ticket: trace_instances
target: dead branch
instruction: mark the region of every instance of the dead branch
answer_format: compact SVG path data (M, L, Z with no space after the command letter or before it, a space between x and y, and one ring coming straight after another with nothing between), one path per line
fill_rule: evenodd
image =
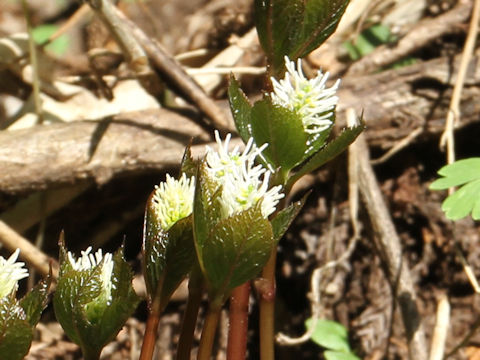
M393 294L399 306L405 328L409 351L409 360L427 360L427 347L423 323L416 302L417 297L414 289L414 285L408 265L404 263L401 243L382 195L381 191L370 162L368 146L364 136L360 135L354 144L352 144L350 154L354 154L357 159L357 172L359 189L367 209L374 233L374 239L377 250L386 270L386 275L392 288Z
M0 133L0 191L11 193L49 188L88 180L103 184L113 177L132 172L159 170L178 166L185 146L192 137L205 141L209 138L204 130L186 117L165 109L125 114L97 121L82 121L69 124L56 124ZM416 137L413 141L439 135L444 130L444 121L459 62L459 56L452 59L443 58L369 76L345 78L339 91L338 120L340 128L345 126L345 108L352 107L359 113L363 111L368 124L366 135L369 145L391 147L417 129L423 128L423 134ZM460 127L479 121L480 105L476 99L480 98L480 67L470 66L462 95L461 108L462 121Z
M176 167L179 163L186 144L194 137L199 141L208 139L203 129L184 117L167 110L158 110L147 112L132 113L96 121L81 121L68 124L56 124L48 126L39 126L24 130L0 132L0 167L2 171L0 178L0 189L6 192L15 192L27 190L39 190L62 184L69 184L93 180L98 184L104 184L115 176L126 173Z

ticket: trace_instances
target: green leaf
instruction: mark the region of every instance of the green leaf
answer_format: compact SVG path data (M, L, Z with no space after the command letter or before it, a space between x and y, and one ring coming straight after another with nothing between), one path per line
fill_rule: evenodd
M446 217L452 220L457 220L467 216L471 213L473 220L480 220L480 158L469 158L454 162L441 168L437 173L443 177L433 182L429 188L433 190L439 190L446 189L451 187L463 185L459 190L446 198L442 205L442 209L445 213Z
M7 297L0 300L0 352L2 360L19 360L23 359L29 350L33 336L33 328L27 320L25 314L14 297Z
M275 243L279 243L278 242L287 230L300 211L303 207L307 198L310 193L307 193L301 200L291 204L287 207L278 212L277 214L271 221L272 228L273 232L273 236Z
M340 135L330 142L323 148L311 157L289 180L286 186L288 188L292 186L296 181L304 175L310 173L337 156L345 150L357 137L364 129L366 125L362 124L353 127L344 129Z
M350 353L350 347L348 341L348 333L345 327L338 322L322 319L318 319L316 323L315 328L312 334L311 339L317 344L327 349ZM306 320L305 324L308 330L313 326L314 320L310 318Z
M48 24L36 26L32 31L32 35L35 42L40 45L46 42L58 29L58 25ZM69 44L69 40L68 36L64 34L59 37L48 45L46 49L52 52L57 55L63 55L68 50Z
M68 272L62 271L62 267L71 267L70 265L64 266L69 262L68 260L61 263L59 277L56 290L54 294L53 300L55 316L69 338L83 349L85 346L82 335L79 331L79 324L87 322L84 310L84 305L91 302L99 296L101 292L101 279L100 281L101 268L97 267L95 271L90 272L88 276L72 269Z
M31 326L35 326L40 319L41 315L43 311L47 305L48 301L48 294L51 281L50 275L46 280L40 282L20 300L20 305L23 309L25 311L26 317Z
M246 96L241 89L240 85L233 75L231 75L229 84L228 91L229 102L234 121L238 132L241 137L246 144L251 137L252 137L250 124L251 120L251 111L252 107L249 102Z
M442 205L442 209L445 213L446 217L452 220L458 220L469 215L471 212L473 220L480 220L480 178L465 185L451 195L446 198Z
M251 123L252 131L255 142L258 146L268 143L268 147L262 152L266 159L274 169L280 168L285 175L302 160L307 149L307 143L308 137L304 130L301 116L294 112L286 108L272 104L270 98L256 102L252 109L252 118Z
M189 273L195 261L195 249L193 241L192 222L191 216L180 220L171 227L168 231L164 231L156 220L154 213L153 202L149 199L145 216L145 224L143 244L143 261L144 275L150 301L156 296L160 296L163 307L167 304L171 296L181 282Z
M329 351L328 351L324 351L324 356L326 360L359 360L361 359L354 354L350 352Z
M113 270L111 279L112 283L111 297L108 301L100 296L102 292L102 263L89 270L75 271L66 258L66 249L61 242L60 254L61 262L59 279L53 300L55 315L68 337L80 346L85 358L94 358L99 355L103 347L114 338L135 309L139 300L133 289L131 282L133 275L129 265L123 258L123 248L119 249L113 256Z
M200 164L196 183L193 208L192 216L194 239L195 248L200 267L204 270L205 268L203 261L203 248L213 226L221 219L220 208L216 202L221 190L208 175L206 169L206 163L205 159Z
M181 173L185 173L188 178L193 177L191 176L196 176L196 174L198 166L197 162L194 160L191 154L191 142L185 149L185 150L181 163Z
M261 44L276 75L280 75L284 65L284 56L286 55L292 60L305 56L324 42L334 31L349 1L347 0L255 0L255 12L254 17Z
M115 338L127 320L133 313L138 305L139 299L133 289L132 284L133 274L129 264L124 260L123 253L123 246L113 255L113 260L114 264L112 276L112 287L111 300L108 306L101 307L101 311L98 315L97 320L93 322L84 316L79 317L77 324L78 330L82 338L82 350L85 356L85 348L94 353L102 348Z
M438 179L431 184L429 188L433 190L440 190L464 184L480 178L480 158L471 158L459 160L451 164L445 166L441 168L437 173L443 177Z
M205 276L213 298L227 296L232 289L255 277L268 260L274 245L272 228L268 220L263 218L261 211L261 203L247 210L220 221L213 227L202 247L202 260Z

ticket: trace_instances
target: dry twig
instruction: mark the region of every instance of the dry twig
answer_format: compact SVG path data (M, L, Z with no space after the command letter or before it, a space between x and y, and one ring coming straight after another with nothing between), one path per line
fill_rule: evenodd
M442 147L447 146L447 163L450 164L455 161L454 136L454 128L460 119L460 110L459 106L468 66L473 53L478 32L478 25L480 14L480 0L475 0L471 18L469 30L462 54L456 82L453 91L451 99L444 132L442 135L440 143Z
M409 351L409 359L414 360L427 360L427 347L423 324L416 303L416 296L410 271L404 263L401 244L389 213L370 163L369 150L363 133L357 139L355 143L351 145L351 149L356 155L358 159L358 168L357 166L359 188L376 235L374 239L381 259L385 263L386 273L396 300L399 306L405 328Z
M459 30L459 25L468 19L472 7L471 2L462 2L453 9L444 14L432 19L426 19L420 22L411 29L406 35L402 37L394 47L387 45L380 46L371 53L354 63L349 69L347 74L350 75L362 73L365 74L389 65L397 61L428 44L430 42L446 34Z
M291 346L300 344L309 340L315 330L317 322L321 319L322 312L321 295L322 291L321 286L324 273L331 269L334 269L345 264L350 258L355 248L360 235L358 221L358 203L359 199L358 192L358 186L357 169L358 165L356 156L351 149L349 152L349 201L351 221L353 230L353 235L350 240L347 249L338 259L330 261L326 264L315 269L311 278L311 290L308 296L310 300L312 324L306 332L299 337L293 338L285 334L281 333L277 335L276 339L279 344ZM351 127L356 125L355 113L350 109L347 113L347 124Z

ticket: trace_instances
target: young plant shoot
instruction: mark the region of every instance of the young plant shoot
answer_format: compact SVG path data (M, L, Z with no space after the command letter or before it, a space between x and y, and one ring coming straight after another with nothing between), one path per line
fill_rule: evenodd
M108 253L103 254L101 248L94 254L91 247L81 252L81 256L77 258L65 248L64 243L60 242L60 271L58 282L53 301L56 317L67 335L72 341L79 345L86 360L98 360L103 347L114 338L135 309L139 300L132 287L132 273L130 267L123 258L123 247L114 254Z
M18 248L7 260L0 256L0 350L1 358L7 360L18 360L23 359L29 350L33 336L34 329L40 318L41 314L47 303L49 283L49 279L38 284L20 300L15 299L19 281L29 276L28 271L24 266L24 262L16 262L20 252Z

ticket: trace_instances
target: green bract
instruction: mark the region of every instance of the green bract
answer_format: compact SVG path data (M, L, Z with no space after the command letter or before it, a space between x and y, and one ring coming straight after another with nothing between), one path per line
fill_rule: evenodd
M457 186L462 186L456 192L446 198L442 205L442 209L445 213L446 217L452 220L457 220L467 216L471 213L472 218L476 220L480 220L480 158L470 158L457 161L452 164L442 167L437 173L443 177L431 183L430 189L435 190L442 190Z
M0 258L0 349L1 359L10 360L23 359L30 347L33 335L34 327L38 323L41 314L46 305L48 298L49 279L38 284L19 301L15 298L18 280L28 276L27 270L23 268L24 263L15 261L19 254L18 248L7 261L1 256Z
M270 144L262 152L263 163L271 169L277 170L275 183L281 183L288 189L302 176L313 171L342 152L361 132L364 128L364 124L351 128L344 129L339 137L327 142L335 120L335 110L338 99L336 92L338 85L338 81L330 88L325 87L328 74L318 72L316 77L310 80L306 78L302 71L300 58L296 65L286 57L285 61L288 71L283 79L278 81L272 77L274 91L252 106L245 95L241 90L237 81L232 76L229 88L229 100L236 126L244 142L253 137L256 145Z
M241 153L237 147L229 151L230 134L223 143L216 132L217 150L207 147L207 153L199 168L195 193L193 217L195 245L200 266L207 281L211 297L216 301L223 301L233 288L255 277L269 258L276 240L272 226L268 218L274 212L279 201L284 195L280 192L281 186L269 187L270 171L260 165L255 165L255 160L268 145L257 148L251 138L247 140L245 150ZM287 213L276 225L276 234L282 233L290 221Z
M274 74L278 75L282 73L284 55L294 60L305 56L324 42L334 31L349 1L345 0L255 0L255 22L260 41L269 62L273 68Z
M123 248L119 249L113 256L108 253L103 256L101 250L94 254L90 254L91 248L82 252L82 256L78 259L65 249L64 243L60 243L60 271L57 288L53 300L56 317L69 338L80 346L86 359L98 359L102 349L109 341L113 340L125 322L135 309L139 300L131 285L132 275L130 267L123 258Z

